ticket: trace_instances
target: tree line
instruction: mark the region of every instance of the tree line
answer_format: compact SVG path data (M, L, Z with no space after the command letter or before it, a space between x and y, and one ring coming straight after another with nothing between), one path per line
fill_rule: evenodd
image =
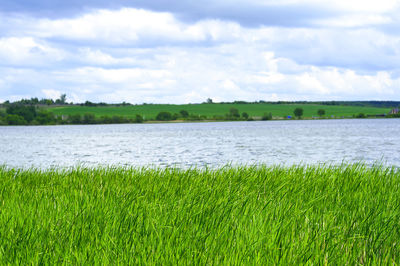
M67 103L66 98L66 94L61 94L61 96L57 99L56 100L44 98L40 99L36 97L35 97L28 99L22 99L18 101L12 102L8 101L10 100L5 101L2 105L8 107L6 106L13 105L67 105L70 103Z
M92 113L65 115L55 115L51 112L33 105L11 104L7 106L5 112L0 109L0 125L47 125L70 124L107 124L130 123L142 123L144 120L141 115L137 114L134 118L129 118L122 116L115 115L111 116L103 116L97 117Z
M142 123L148 121L174 121L178 120L187 121L202 121L206 120L221 121L251 121L255 119L262 120L273 120L272 113L265 113L260 117L253 117L245 112L240 113L239 109L232 107L225 115L216 115L209 117L204 115L192 114L185 110L181 110L176 113L172 113L165 111L161 111L153 118L144 119L141 114L136 114L133 118L116 115L109 116L105 115L99 117L92 113L65 115L55 115L39 105L49 99L38 100L36 97L29 100L23 100L11 103L9 102L5 104L5 111L0 110L0 125L45 125L68 124L107 124L130 123ZM296 108L293 111L294 117L301 120L304 112L302 108ZM66 96L64 93L60 98L53 102L61 105L66 104ZM108 104L102 103L92 103L88 101L80 105L90 106L102 106ZM322 119L325 115L325 109L319 109L316 114ZM361 113L353 116L355 118L365 118L369 116ZM392 114L385 117L399 117L400 114ZM208 104L213 104L212 99L207 99ZM124 102L120 105L130 105ZM287 116L286 119L291 119L291 116Z
M107 124L130 123L142 123L146 120L139 114L136 114L134 118L130 118L116 115L108 116L107 115L98 117L92 113L65 115L55 115L43 108L37 106L18 103L8 104L5 111L0 110L0 125L47 125L70 124ZM171 113L166 111L162 111L157 114L156 117L146 121L173 121L179 120L186 121L218 120L223 121L252 121L253 119L247 112L240 113L237 108L230 108L228 113L224 115L216 115L211 118L209 118L204 115L190 114L187 110L182 110L177 113ZM270 113L262 117L262 120L268 120L272 119L272 114Z
M212 118L208 118L204 115L190 114L187 110L182 110L177 113L171 113L166 111L162 111L157 114L155 118L150 118L149 120L145 120L140 114L136 114L134 118L130 118L116 115L110 116L105 115L98 117L93 113L62 115L55 115L47 110L34 105L30 105L19 103L14 103L7 105L5 111L0 110L0 125L51 125L74 124L108 124L131 123L142 123L148 121L174 121L178 120L189 121L216 120L227 120L231 121L246 120L254 120L244 111L241 115L238 109L232 107L227 114L223 116L215 116Z
M36 97L33 97L29 99L22 99L18 101L11 102L8 100L0 104L0 106L6 107L10 105L31 105L38 106L43 105L41 106L62 105L68 105L87 106L91 107L106 106L125 106L132 105L132 104L125 102L113 104L108 104L103 102L95 103L90 101L86 101L83 103L79 103L67 102L67 98L66 94L61 94L59 98L55 100L47 98L44 98L40 99Z
M352 106L367 107L390 108L395 108L400 106L400 101L268 101L260 100L258 101L242 101L222 102L218 102L218 104L274 104L279 105L302 104L324 105L331 106ZM67 98L66 94L61 94L59 98L55 100L45 98L39 99L35 97L28 99L24 99L14 102L6 101L0 105L1 106L7 106L11 104L36 105L66 105L89 106L95 107L100 106L127 106L133 104L125 102L112 104L101 102L97 103L89 101L85 101L84 103L79 103L67 102ZM215 104L211 98L209 98L202 104ZM145 103L142 105L151 105Z

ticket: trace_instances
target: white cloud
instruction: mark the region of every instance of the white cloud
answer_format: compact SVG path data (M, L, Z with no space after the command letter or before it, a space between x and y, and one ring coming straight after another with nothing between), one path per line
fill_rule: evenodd
M374 0L341 0L331 1L327 0L323 1L329 6L333 8L337 8L346 11L361 12L382 13L390 11L399 6L399 2L396 0L382 0L378 1ZM321 1L316 0L312 0L313 3Z
M396 99L400 93L400 79L391 76L392 72L400 72L400 38L397 34L388 35L375 26L380 24L395 23L385 12L397 4L386 0L377 9L371 1L358 14L352 3L341 1L334 7L348 11L332 18L313 20L314 27L291 28L271 27L246 28L235 22L211 19L194 22L182 22L170 13L128 8L117 10L98 10L75 18L57 19L28 18L29 23L23 23L24 18L5 19L11 29L0 41L0 97L10 99L24 97L43 97L58 98L61 93L67 93L68 99L76 102L86 100L112 102L130 101L134 103L151 102L174 103L201 102L210 97L217 101L250 100L308 100L349 99ZM287 5L314 2L310 1L286 1ZM319 5L330 6L330 2L320 2Z
M154 12L140 9L128 8L124 8L116 11L100 10L77 18L53 20L47 19L40 19L34 24L28 27L26 33L34 35L42 38L57 38L65 40L72 40L96 42L102 42L99 44L131 45L139 43L158 42L188 42L215 41L227 38L239 37L240 33L240 28L238 24L231 22L224 22L216 20L209 20L203 21L190 25L180 22L171 13Z
M284 5L288 6L293 5L302 5L309 4L322 7L326 7L332 9L340 10L348 12L369 12L380 13L387 12L400 5L397 0L382 0L378 1L374 0L337 0L333 1L329 0L282 0L278 1L270 0L265 1L263 0L251 0L250 2L263 5Z
M392 22L392 18L387 16L372 14L346 14L348 15L343 15L339 17L335 17L330 19L322 19L314 21L315 24L319 26L334 27L347 27L349 28L376 25L388 24Z
M64 52L51 47L43 41L38 41L31 37L11 37L7 38L0 38L0 60L4 63L12 64L33 65L31 66L37 65L38 66L48 64L48 63L62 60L65 57Z
M80 48L79 51L79 59L83 62L87 64L100 65L106 65L127 64L131 64L134 62L128 58L121 58L123 59L113 57L113 56L102 51L98 49L93 49L86 47L84 48Z
M134 103L150 102L167 103L201 102L210 97L217 101L249 100L312 100L335 99L384 99L389 94L392 100L400 91L400 79L392 79L388 72L380 72L370 75L362 75L350 70L308 66L303 72L292 74L281 74L279 68L271 72L265 66L265 71L254 73L250 70L230 68L224 69L226 62L232 59L219 57L220 65L215 65L200 56L195 56L191 62L177 59L177 64L167 70L137 69L119 69L87 68L54 72L54 71L39 74L47 77L47 88L42 90L45 97L58 98L61 92L66 92L71 101L83 101L88 99L94 101L118 102L127 101ZM54 84L63 84L63 88L54 90ZM184 72L185 69L195 68L195 71ZM35 80L31 74L28 80ZM247 61L242 63L247 66ZM16 80L19 78L14 73ZM68 91L63 90L68 87ZM258 66L262 69L263 65Z

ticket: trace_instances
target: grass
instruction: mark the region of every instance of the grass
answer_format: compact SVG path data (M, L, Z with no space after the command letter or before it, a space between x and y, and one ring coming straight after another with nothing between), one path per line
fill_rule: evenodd
M328 264L395 264L400 261L400 173L395 169L380 167L368 167L361 165L344 165L340 167L327 166L259 167L228 167L212 170L192 169L188 170L168 169L106 168L63 170L24 170L0 168L0 264L156 264L160 265L189 264Z
M183 105L153 104L148 105L116 106L98 107L76 106L72 106L52 107L48 109L56 115L66 115L92 113L99 117L105 115L111 116L115 115L124 116L129 118L133 118L138 114L142 115L145 119L149 120L154 119L159 112L166 111L173 113L179 113L180 110L186 110L191 114L200 115L204 115L211 119L216 115L224 115L228 113L230 108L237 108L241 113L246 112L251 116L256 117L260 117L267 113L271 112L273 116L284 117L289 115L293 116L294 109L298 107L303 108L304 112L304 117L318 116L316 112L320 109L325 109L327 117L334 116L339 117L343 116L350 117L356 114L363 113L367 115L372 115L388 113L391 109L389 108L364 107L354 106L333 106L325 105L303 104L187 104Z

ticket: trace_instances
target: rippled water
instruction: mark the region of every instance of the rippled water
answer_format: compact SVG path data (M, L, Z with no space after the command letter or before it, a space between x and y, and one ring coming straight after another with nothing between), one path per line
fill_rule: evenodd
M373 163L377 161L400 167L400 119L353 119L351 120L323 120L239 122L158 124L95 125L61 126L0 127L0 164L24 168L32 166L45 168L55 166L75 166L79 164L89 166L101 165L170 166L184 167L193 166L209 166L214 167L229 164L284 164L288 165L303 163L309 164L326 163L359 162Z

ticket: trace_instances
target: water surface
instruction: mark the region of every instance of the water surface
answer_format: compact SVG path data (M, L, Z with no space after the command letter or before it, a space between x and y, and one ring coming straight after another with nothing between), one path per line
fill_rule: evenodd
M26 168L31 166L45 168L56 166L70 166L83 165L87 166L106 165L153 166L175 166L179 167L202 166L216 167L228 164L283 164L288 165L301 163L306 164L357 162L373 163L378 161L393 166L400 166L400 119L352 119L348 120L318 120L239 122L154 124L94 125L59 126L34 126L0 127L0 163L9 166Z

